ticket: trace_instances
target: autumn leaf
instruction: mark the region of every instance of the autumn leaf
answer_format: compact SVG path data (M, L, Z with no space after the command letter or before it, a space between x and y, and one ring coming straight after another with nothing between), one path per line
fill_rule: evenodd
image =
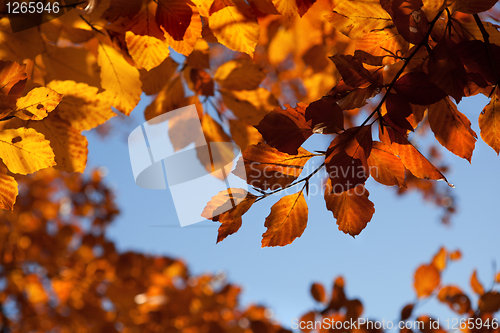
M180 77L175 77L167 82L150 105L147 106L144 115L146 120L150 120L160 115L177 109L192 104L189 99L184 96L184 88Z
M250 7L246 2L238 1L236 5L230 4L211 14L209 18L209 27L219 42L232 50L246 53L252 57L260 35L260 27Z
M315 2L317 0L272 0L272 2L279 13L285 17L289 19L296 15L297 13L302 17L309 9Z
M111 105L128 116L140 100L141 90L141 82L139 78L139 71L128 63L119 52L112 47L106 44L100 43L98 49L98 54L97 61L101 69L101 83L106 92L111 100Z
M485 291L484 288L479 280L477 276L477 270L474 270L470 280L470 284L472 288L473 291L480 296L483 295Z
M5 209L12 210L16 201L16 198L18 194L18 185L14 177L7 174L7 168L2 161L0 163L0 209Z
M350 110L360 108L367 104L366 100L373 97L376 93L375 88L371 85L365 88L354 88L345 84L345 82L341 81L326 95L334 101L340 106L342 110Z
M396 185L400 187L406 187L405 180L405 168L400 158L393 153L390 147L381 142L374 141L370 155L367 160L368 165L369 167L370 175L378 182L385 185L390 186Z
M491 99L489 103L484 108L480 114L478 119L480 130L481 130L480 134L483 141L489 145L498 155L500 151L500 107L498 95L494 94Z
M25 175L55 165L54 157L54 153L49 143L45 138L43 134L39 133L35 129L21 127L17 129L7 129L0 132L0 156L10 172Z
M342 109L333 101L327 98L323 98L310 104L306 109L305 114L305 120L307 121L311 120L311 124L313 128L313 133L329 134L338 133L344 129L344 118Z
M185 3L191 8L192 14L189 25L186 30L184 35L181 40L177 40L166 31L162 29L164 32L164 36L168 45L177 52L185 56L189 56L193 50L197 40L202 36L202 24L199 11L197 7L190 1Z
M256 125L270 112L274 109L278 108L279 104L276 98L266 89L262 87L260 87L254 90L231 91L229 90L220 90L224 104L240 119L251 125Z
M466 116L459 112L455 104L448 98L446 98L428 107L428 117L430 126L437 140L447 149L458 156L467 159L470 163L477 136L471 128L471 124L469 120Z
M368 33L382 29L392 24L391 16L380 6L379 2L363 2L350 0L340 2L338 6L335 7L333 13L326 17L328 20L338 31L352 39L360 39Z
M310 290L311 294L316 301L322 303L326 301L326 294L324 286L320 283L313 283Z
M494 313L500 310L500 293L496 291L490 291L485 293L480 297L479 304L479 308L481 312L486 313Z
M202 70L194 69L189 70L184 73L189 73L189 78L188 82L193 91L198 95L207 96L214 96L214 82L211 77L206 71Z
M90 86L84 83L78 83L74 81L61 81L53 80L46 86L63 95L63 97L57 108L57 115L71 124L73 128L80 131L92 129L104 123L116 115L110 108L110 102L103 93L98 94L98 88Z
M409 42L413 44L418 44L423 41L429 28L429 24L426 15L420 10L423 5L422 0L394 0L392 3L392 15L394 23L401 35Z
M255 145L259 143L259 142L263 142L263 139L259 132L252 126L247 125L244 121L231 119L229 121L230 131L233 141L237 144L241 151L245 151L250 145Z
M436 103L445 97L446 97L446 93L444 92L432 82L431 82L426 74L422 72L409 72L396 81L393 87L396 92L406 98L410 103L418 105L427 105Z
M440 275L438 269L432 264L427 265L421 265L416 271L414 277L414 287L419 298L426 297L430 295L437 288L440 283Z
M330 58L334 63L341 75L345 83L346 84L352 87L359 88L364 88L371 84L373 81L371 74L368 70L363 67L362 63L355 59L351 56L339 55L335 55Z
M159 27L164 29L174 40L179 41L183 39L185 33L189 26L193 12L191 8L188 4L189 0L159 0L155 16L156 22Z
M424 179L444 180L447 181L443 174L418 151L402 134L389 128L384 128L384 134L381 134L381 141L390 146L392 150L401 160L406 169L407 169L416 177Z
M158 93L165 85L165 81L168 81L173 75L176 71L178 64L168 56L161 64L154 68L148 71L144 69L140 69L140 79L142 83L142 88L143 92L147 95L153 95Z
M368 198L370 194L362 184L339 193L332 193L331 190L332 189L330 181L328 181L325 190L325 200L327 209L332 211L333 215L337 220L337 225L339 226L339 230L354 237L360 233L365 228L375 212L374 205Z
M441 247L437 254L433 257L432 264L437 268L439 272L442 272L446 267L448 256L447 250L443 247Z
M456 286L450 285L451 286L446 286L442 288L439 292L437 297L439 301L447 304L451 309L459 314L463 314L469 312L471 308L471 303L469 298L463 292L460 288Z
M263 234L262 243L262 247L284 246L292 243L296 238L301 236L307 225L308 213L308 208L302 191L295 194L289 195L282 198L275 204L271 207L271 212L265 221L266 232Z
M0 61L0 95L12 95L11 91L14 87L14 92L20 96L20 95L26 84L27 75L26 70L26 65L21 65L16 62ZM15 88L15 86L19 86Z
M387 112L385 119L390 121L391 125L395 125L405 130L413 131L414 129L407 119L412 113L412 109L410 103L403 97L397 94L387 93L385 104Z
M211 199L200 216L222 223L219 229L217 240L217 243L223 240L229 235L236 233L241 226L242 222L241 216L247 212L253 204L257 198L257 197L242 189L232 188L220 192Z
M348 191L365 182L369 176L369 170L367 160L372 148L371 126L365 126L350 128L338 135L331 143L326 153L325 163L327 172L331 183L331 191L337 194Z
M16 104L16 111L15 116L24 120L40 120L46 117L48 113L54 110L62 99L62 95L49 88L44 87L40 87L32 90L24 97L19 98Z
M245 58L238 59L229 61L220 66L215 73L214 78L217 83L223 88L233 90L256 90L266 75L259 66L250 60Z
M356 40L355 49L356 49L354 57L355 58L371 65L377 65L381 66L395 63L397 60L394 55L399 52L405 53L408 48L408 44L404 38L402 37L394 26L390 26L380 30L376 30L366 34L361 38Z
M496 0L455 0L452 7L454 11L459 11L468 14L475 14L486 11L492 8L497 2Z
M239 160L233 173L239 177L246 180L248 184L263 190L283 188L290 184L299 177L306 163L313 155L303 148L299 148L296 155L291 155L284 153L262 142L255 145L249 146L243 153L242 159Z
M306 106L300 102L294 109L285 103L286 111L278 107L264 117L256 127L268 144L282 152L293 155L297 154L298 148L313 134L311 126L305 119L305 112Z

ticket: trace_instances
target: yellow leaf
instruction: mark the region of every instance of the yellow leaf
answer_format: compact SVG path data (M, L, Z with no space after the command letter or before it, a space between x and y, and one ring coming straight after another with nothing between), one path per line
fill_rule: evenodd
M45 78L47 83L53 80L73 80L77 82L86 83L92 86L101 87L101 82L99 76L99 67L97 64L95 56L86 49L82 48L66 47L62 48L46 44L46 52L42 54L42 58L47 74Z
M335 7L333 13L326 17L328 20L338 31L352 39L361 39L365 34L382 29L392 24L392 19L388 12L383 9L378 1L361 1L347 0L345 1L341 1L339 5Z
M252 57L260 35L260 30L259 25L250 8L246 3L242 3L239 7L233 6L228 6L223 8L212 14L209 18L209 25L212 32L219 42L232 50L247 53Z
M58 81L56 80L51 82L46 86L64 95L57 108L57 115L70 123L73 128L79 131L88 130L92 129L105 122L116 115L110 108L110 103L104 94L98 94L98 88L90 86L84 83L79 83L72 81Z
M58 117L57 114L50 114L44 121L38 122L28 122L28 126L43 134L50 143L55 155L56 169L68 172L83 172L86 165L88 151L87 146L87 139L77 130L64 120Z
M49 88L44 87L40 87L32 90L24 97L19 98L16 104L16 117L17 117L23 120L40 120L44 118L52 111L57 107L63 96L57 92Z
M218 68L213 78L224 88L232 90L253 90L257 88L265 77L265 74L259 66L249 59L242 58L234 60L231 60L225 63Z
M16 180L11 176L7 175L7 168L2 161L0 164L0 209L7 209L12 210L18 194L18 189Z
M12 33L9 18L3 17L0 21L0 59L5 61L8 60L16 61L22 63L24 59L34 59L36 56L44 51L44 43L37 27L32 28L14 33Z
M124 58L121 53L116 50L112 47L101 42L98 48L98 57L97 61L101 69L101 82L102 86L110 96L111 100L111 105L128 116L138 103L140 99L141 91L141 82L139 78L139 73L138 69L130 65Z
M272 0L272 2L279 13L288 19L289 19L297 14L298 10L296 0Z
M479 126L481 131L480 134L483 141L493 148L498 155L500 151L500 108L499 99L496 94L491 98L491 99L488 105L485 106L481 113L479 117Z
M197 7L190 4L188 4L191 8L193 13L191 19L189 26L187 28L182 40L176 40L171 36L162 28L164 35L169 46L177 52L186 56L187 56L192 52L197 39L201 37L202 25L200 15Z
M192 2L197 6L200 15L205 17L209 17L209 11L211 6L214 1L215 0L192 0Z
M220 90L224 103L239 119L244 121L251 125L256 125L271 111L280 106L277 100L267 89L260 87L255 90L232 91L228 90Z
M19 128L17 129L8 129L0 132L0 157L11 172L24 175L38 171L38 170L53 166L56 164L54 160L54 153L50 145L48 140L45 139L44 135L31 128Z
M283 246L287 245L293 242L295 238L300 237L307 226L308 214L308 208L302 191L298 192L298 193L286 196L282 198L275 204L271 207L271 212L265 221L266 232L263 234L262 247Z
M128 25L128 29L125 34L125 39L129 53L138 67L140 68L144 68L149 71L162 63L169 55L169 49L162 32L158 27L155 21L154 11L152 11L153 5L149 8L145 7L139 14L134 17L132 22Z

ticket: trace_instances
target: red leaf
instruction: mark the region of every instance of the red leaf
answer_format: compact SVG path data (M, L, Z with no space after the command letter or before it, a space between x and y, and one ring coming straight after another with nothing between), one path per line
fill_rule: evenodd
M406 98L411 104L424 105L434 104L448 95L444 92L432 82L431 82L426 74L422 72L410 72L398 79L395 83L393 87L396 92Z
M341 193L364 183L369 176L369 171L367 159L370 154L372 146L371 126L364 126L350 128L337 136L331 143L326 153L325 163L327 172L331 181L331 190L335 193Z
M409 102L403 97L401 95L389 93L387 95L385 103L387 111L386 115L389 119L391 123L403 129L412 131L414 130L412 126L406 118L412 114L412 109Z
M313 134L311 126L305 119L305 104L301 103L298 103L296 108L293 108L286 104L285 103L286 111L278 107L265 116L256 127L266 142L266 143L282 152L293 155L297 154L299 147Z
M159 28L163 28L174 40L179 41L183 40L184 35L190 23L193 12L191 8L188 4L189 0L158 0L158 4L155 16L156 22Z
M471 128L471 124L468 118L457 110L456 106L448 97L428 107L428 117L430 126L435 135L436 139L445 147L450 151L458 156L467 159L470 163L477 136Z
M343 110L349 110L359 108L367 104L365 100L372 98L376 93L376 89L371 85L365 88L354 88L345 84L345 83L342 79L337 85L328 92L327 96L337 103L341 108Z
M343 111L333 99L323 98L310 104L306 109L305 114L305 118L307 121L311 120L314 133L328 134L337 133L343 130Z
M331 193L331 184L328 180L325 191L325 200L327 209L331 211L336 219L340 230L347 234L347 233L354 237L360 233L371 219L375 211L373 203L368 198L370 193L366 189L363 184L357 186L339 194Z
M295 238L300 237L307 226L308 212L308 208L302 191L298 192L298 193L286 196L280 199L277 203L272 206L271 211L265 222L265 226L268 230L263 234L262 247L283 246L287 245L293 242Z

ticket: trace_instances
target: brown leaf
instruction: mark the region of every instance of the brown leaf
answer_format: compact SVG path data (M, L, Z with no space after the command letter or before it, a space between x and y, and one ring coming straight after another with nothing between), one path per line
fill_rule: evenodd
M236 188L233 188L220 192L211 199L200 216L222 223L218 232L217 243L223 240L229 235L236 233L242 225L242 220L241 216L247 212L253 204L258 198L245 190Z
M246 150L250 145L255 145L259 143L259 142L263 142L263 139L259 132L252 126L247 125L244 121L231 119L230 118L229 122L232 139L238 146L242 152Z
M391 124L406 130L413 131L414 129L407 119L412 113L412 109L410 103L403 97L401 95L389 93L386 97L385 105L387 110L387 113L384 119L388 120Z
M445 98L437 103L429 106L428 109L428 117L430 126L437 140L450 151L458 156L467 159L470 163L477 136L471 128L471 124L469 120L466 116L459 112L456 106L449 98Z
M381 142L375 141L372 148L370 155L367 160L368 165L369 167L370 175L378 182L385 185L390 186L396 185L400 187L405 187L405 168L400 158L393 153L390 147Z
M327 172L331 183L330 192L339 193L350 190L358 185L363 184L369 176L369 171L367 159L371 152L372 146L371 126L365 126L350 128L337 136L331 143L326 153L325 163Z
M340 230L347 234L347 233L354 237L360 233L371 219L375 211L373 203L368 199L369 193L362 184L343 192L339 194L333 193L329 190L332 187L328 181L325 191L325 200L327 209L331 211L336 219Z
M13 94L14 93L20 97L21 93L24 88L26 84L27 75L26 70L26 65L21 65L16 62L0 61L0 95L12 95L11 90L14 88Z
M500 310L500 293L496 291L491 291L484 293L481 297L479 301L479 308L482 313L494 313Z
M214 96L214 82L211 77L206 71L202 70L194 69L193 67L189 73L190 83L191 81L193 86L193 90L197 95L208 96Z
M406 98L410 103L418 105L427 105L436 103L448 95L444 92L431 81L430 81L426 73L420 72L410 72L399 78L395 83L393 87L396 92Z
M392 12L393 21L399 32L407 41L413 44L418 44L423 41L429 28L429 24L426 15L420 10L423 5L422 0L392 0Z
M438 269L432 264L427 265L422 265L416 270L414 278L414 287L419 298L429 296L435 289L440 283L440 275Z
M192 9L188 4L189 0L159 0L155 16L156 22L159 28L163 28L175 41L182 41L186 31L191 22L191 17L193 13Z
M266 232L263 234L262 247L284 246L292 243L296 238L301 236L307 225L308 213L308 208L302 191L295 194L289 195L282 198L275 204L271 207L271 212L265 221Z
M299 147L313 134L310 123L305 120L305 112L306 106L302 103L298 103L295 109L286 104L285 103L286 111L278 107L264 117L256 127L266 142L266 143L282 152L293 155L296 155Z
M300 321L301 322L306 322L304 323L310 322L314 322L316 317L316 313L315 311L311 311L301 316ZM302 332L307 333L311 332L312 330L311 328L307 328L307 325L305 325L305 327L300 329Z
M500 100L496 93L491 98L490 102L484 108L479 116L479 126L481 131L480 134L483 141L493 148L498 155L500 151Z
M468 14L475 14L483 12L488 10L492 8L497 2L496 0L455 0L453 6L453 10Z
M338 133L345 128L343 128L343 110L331 99L323 98L312 103L306 108L305 115L305 120L307 121L311 120L314 133L329 134Z
M406 320L411 317L414 308L414 304L408 304L402 309L401 314L401 319L399 320L403 321Z
M350 86L356 88L364 88L371 84L373 80L371 73L363 67L363 64L349 55L336 54L338 55L331 56L330 58L334 63L341 75L345 83Z
M463 293L461 289L455 286L445 286L439 291L438 298L440 302L446 303L454 311L459 314L463 314L468 312L471 308L471 304L469 298Z
M256 145L249 146L243 153L243 159L239 160L233 173L239 177L246 180L249 185L265 190L269 189L274 190L285 187L297 179L302 171L305 164L313 155L303 148L299 148L297 155L289 155L273 148L266 144L261 142Z
M473 291L480 296L484 294L484 288L479 280L477 276L477 270L474 270L470 280L470 284L472 288Z
M310 290L311 294L316 301L322 303L326 301L326 294L324 286L320 283L313 283L311 286Z

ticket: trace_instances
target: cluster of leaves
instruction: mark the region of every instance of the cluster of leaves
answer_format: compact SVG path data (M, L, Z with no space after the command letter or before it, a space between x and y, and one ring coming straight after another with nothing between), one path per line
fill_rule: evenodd
M461 258L460 250L449 252L445 248L441 248L429 264L424 264L418 267L414 276L414 287L416 294L416 300L404 306L399 319L392 322L395 328L401 321L406 328L399 329L400 333L411 333L415 332L428 333L445 333L447 329L439 325L436 319L422 312L423 303L433 296L444 305L448 306L457 316L462 318L462 324L456 325L460 331L469 333L476 332L499 332L500 328L496 323L495 313L500 311L500 293L496 290L500 282L500 272L494 277L491 289L486 291L478 279L476 270L470 277L470 286L478 298L476 306L472 304L471 299L457 285L441 285L441 277L450 261L455 261ZM375 325L373 320L371 324L367 322L355 327L349 323L357 322L363 313L363 305L359 299L348 299L344 290L345 283L343 277L338 277L334 282L330 297L326 295L325 287L320 283L313 283L310 291L313 298L318 303L319 308L305 313L300 320L303 333L337 331L333 329L318 328L315 322L327 320L326 323L337 322L346 322L344 332L359 332L382 333L384 329Z
M310 177L324 167L328 175L325 188L325 205L333 214L341 231L355 237L364 229L374 214L374 206L364 185L370 175L377 182L389 186L407 187L407 181L416 185L414 180L443 180L450 185L440 169L430 162L409 140L409 133L428 126L440 144L454 154L470 162L477 137L468 118L458 110L456 105L462 98L482 93L491 99L478 118L483 140L499 154L500 144L498 97L500 44L495 43L500 36L497 25L482 21L477 14L493 8L497 1L447 1L395 0L391 1L341 1L327 18L337 31L349 38L353 48L352 54L336 54L330 57L341 77L335 86L322 98L309 104L285 105L286 109L277 108L266 115L255 127L266 142L251 146L243 152L243 160L234 173L241 176L241 168L245 167L247 180L260 194L247 196L240 206L215 218L222 223L218 241L237 231L241 223L240 217L256 202L273 193L301 184L297 193L283 197L273 206L265 224L267 230L263 235L262 246L284 246L301 236L306 227L308 212L304 194L308 189ZM315 133L335 135L326 151L313 154L300 147ZM345 124L344 118L351 110L363 107L373 97L378 97L368 117L359 125ZM324 160L320 167L298 181L302 169L309 159L319 154ZM206 208L212 213L215 201L239 200L229 191L219 193ZM378 141L373 138L378 127Z
M106 237L106 229L118 213L112 192L103 183L99 172L93 172L90 178L84 178L77 174L66 175L48 168L33 175L19 178L20 191L17 204L12 212L1 211L0 246L0 332L21 332L227 332L288 332L269 320L271 314L262 306L253 305L243 308L237 303L241 288L228 283L223 275L206 274L193 276L181 260L132 252L119 253L116 249L115 244Z

